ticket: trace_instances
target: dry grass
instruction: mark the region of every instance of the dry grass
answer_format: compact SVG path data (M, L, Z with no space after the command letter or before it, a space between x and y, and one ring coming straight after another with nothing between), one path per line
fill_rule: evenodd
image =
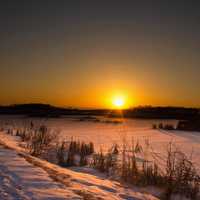
M105 172L109 175L113 174L117 177L119 177L124 181L135 185L142 186L147 186L152 185L164 188L165 192L163 195L163 199L171 199L171 196L177 194L184 196L190 199L194 200L199 198L200 178L193 164L192 159L187 157L183 152L174 147L172 143L169 143L167 150L167 158L165 162L166 167L163 172L158 166L158 160L150 161L144 159L141 165L141 161L138 161L137 156L140 153L144 151L139 142L132 142L131 148L128 148L128 144L124 140L120 154L117 154L117 159L111 150L107 153L103 153L102 151L94 156L93 161L93 167L97 169L102 172Z
M181 151L175 148L174 148L172 143L170 143L167 150L166 173L164 178L166 181L166 191L165 195L166 199L169 199L172 194L180 194L192 199L197 199L197 198L199 191L200 182L200 178L192 162L191 158L189 158Z
M73 166L79 165L80 166L84 166L88 165L88 156L92 155L94 152L94 144L91 142L87 144L88 143L78 141L74 141L72 138L71 141L63 141L57 144L56 147L56 157L59 165L68 167ZM75 157L78 158L78 159L75 159ZM78 164L77 165L77 160L78 160Z

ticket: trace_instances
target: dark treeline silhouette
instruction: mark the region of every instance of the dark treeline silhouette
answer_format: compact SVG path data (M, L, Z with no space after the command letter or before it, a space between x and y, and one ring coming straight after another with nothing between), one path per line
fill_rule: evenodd
M119 110L97 109L83 109L69 108L65 108L57 107L46 104L16 104L18 105L0 106L0 114L7 114L26 115L32 117L59 117L65 115L88 115L86 116L95 115L99 115L111 117L121 117L123 114L123 117L130 118L134 118L155 119L168 119L191 120L195 120L200 118L200 109L196 108L173 107L163 107L141 106L130 109L126 109L121 112Z
M189 120L179 121L178 125L177 126L177 130L192 131L200 131L200 119L195 119L193 120Z
M151 118L164 119L182 119L186 120L197 119L200 117L200 109L196 108L192 108L176 107L160 107L144 106L140 106L135 108L127 110L124 112L124 116L129 117L142 118L153 119Z

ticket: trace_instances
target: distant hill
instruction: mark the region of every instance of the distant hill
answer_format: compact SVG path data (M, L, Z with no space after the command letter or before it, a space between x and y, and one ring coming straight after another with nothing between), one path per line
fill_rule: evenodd
M73 113L74 109L71 109L61 108L46 104L34 104L30 103L32 104L21 104L6 106L0 106L0 114L8 114L25 115L39 117L39 116L50 117L52 116L57 117L63 114L68 114Z
M123 112L119 112L119 110L97 109L84 109L66 108L58 107L47 104L39 104L32 103L28 104L20 104L5 106L0 106L0 114L25 115L33 117L59 117L65 115L101 115L109 117L121 117L123 114L123 117L130 118L138 118L151 119L155 118L160 119L181 119L185 120L198 119L200 118L200 110L196 108L173 107L160 107L142 106L131 109L127 109L122 111Z
M33 103L29 103L31 104L17 104L6 106L0 106L0 114L13 115L26 115L32 117L59 117L63 115L103 115L108 111L106 110L82 110L74 108L66 108L58 107L47 104Z

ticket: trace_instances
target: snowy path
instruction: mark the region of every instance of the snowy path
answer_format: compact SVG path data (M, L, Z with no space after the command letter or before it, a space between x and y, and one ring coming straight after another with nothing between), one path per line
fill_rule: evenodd
M34 166L29 163L23 158L18 155L13 151L0 146L0 200L38 200L36 199L44 200L52 200L81 199L75 194L68 190L66 187L59 183L53 181L48 175L45 171L40 168Z
M19 141L16 137L0 132L0 157L0 200L40 200L62 200L67 199L74 200L78 199L93 200L159 200L156 196L160 196L160 190L155 188L137 188L133 186L124 185L118 182L107 179L106 176L90 168L76 168L76 170L64 168L58 166L43 160L28 155L23 148L19 146ZM54 182L53 180L57 180L59 182Z

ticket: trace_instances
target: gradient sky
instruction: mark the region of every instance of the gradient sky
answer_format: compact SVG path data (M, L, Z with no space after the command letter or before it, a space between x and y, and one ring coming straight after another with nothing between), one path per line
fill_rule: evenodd
M196 1L167 1L155 0L137 1L131 0L119 1L105 0L97 1L93 0L89 1L46 0L9 0L0 2L0 104L26 103L33 102L49 103L55 105L85 107L109 107L109 102L115 94L125 96L128 102L128 106L145 105L160 105L187 106L200 107L200 3Z

